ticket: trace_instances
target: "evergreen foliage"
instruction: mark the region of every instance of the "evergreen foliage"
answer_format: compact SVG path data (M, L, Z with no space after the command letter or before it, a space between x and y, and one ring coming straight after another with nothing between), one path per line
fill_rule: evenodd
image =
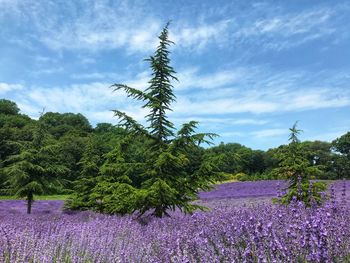
M276 173L289 179L289 183L287 191L281 198L280 202L283 204L288 204L294 201L301 201L310 206L313 202L318 203L322 202L321 197L322 192L326 190L326 185L321 182L310 182L310 177L321 174L322 172L318 166L311 165L307 158L299 138L299 134L303 131L298 129L297 128L297 121L290 129L289 143L288 147L283 148L279 153L278 157L279 159L279 167L275 169Z
M120 120L121 125L128 131L128 135L117 145L115 149L106 155L107 159L101 168L97 184L90 196L95 202L95 209L101 212L114 214L115 213L121 214L137 212L141 215L149 211L156 217L161 217L168 214L168 210L173 210L177 208L189 214L198 208L204 209L192 202L197 199L197 195L200 190L208 190L212 182L211 177L215 167L198 161L195 165L190 161L195 158L193 153L201 143L209 143L216 134L204 133L195 133L198 123L193 121L185 124L176 132L174 125L168 118L167 114L171 109L171 103L175 101L175 97L171 81L176 80L174 69L170 66L169 47L172 43L168 38L168 23L159 36L159 44L153 56L147 59L150 64L152 75L148 88L144 91L135 89L123 84L113 84L114 90L124 90L128 97L145 102L143 108L149 109L149 113L146 117L147 128L140 124L123 112L115 110L115 114ZM135 138L141 138L147 146L138 150L138 158L132 158L131 152Z
M4 170L8 178L5 184L8 185L8 193L21 197L25 197L27 201L27 213L30 214L33 201L34 201L34 195L38 195L49 192L51 190L60 185L59 176L67 172L67 168L63 165L59 164L56 158L58 149L56 145L50 143L50 136L45 132L45 128L42 122L38 122L33 132L33 139L29 142L25 142L21 144L19 153L9 156L6 161L8 165Z
M75 209L79 208L81 210L90 209L93 205L90 198L92 191L96 184L96 176L99 172L99 168L101 160L99 153L96 149L94 142L92 137L90 137L83 156L78 164L80 167L80 174L78 178L74 184L74 194L68 199L65 206L70 208Z

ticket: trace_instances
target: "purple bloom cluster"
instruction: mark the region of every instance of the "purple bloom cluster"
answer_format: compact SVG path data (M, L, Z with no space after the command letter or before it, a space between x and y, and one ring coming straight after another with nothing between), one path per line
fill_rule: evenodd
M32 215L25 215L25 203L21 201L0 201L0 262L215 262L350 262L350 229L347 224L350 220L350 208L346 198L349 193L350 181L339 181L334 184L336 209L331 201L320 207L306 208L300 203L286 207L272 204L268 202L243 202L248 199L238 197L263 197L277 195L277 183L273 180L274 188L264 181L260 182L238 184L236 183L222 185L211 193L202 193L202 202L212 208L210 212L197 212L191 216L186 216L176 212L170 218L152 219L146 224L142 224L131 216L120 217L97 214L91 212L69 213L61 212L60 207L64 204L59 201L38 201L34 203ZM272 193L269 189L275 189L275 194Z
M244 182L226 183L218 185L210 192L204 192L200 194L200 198L204 200L216 199L225 198L245 198L268 197L277 197L277 193L281 188L285 188L287 185L287 181L277 180L264 180L266 181L252 182Z

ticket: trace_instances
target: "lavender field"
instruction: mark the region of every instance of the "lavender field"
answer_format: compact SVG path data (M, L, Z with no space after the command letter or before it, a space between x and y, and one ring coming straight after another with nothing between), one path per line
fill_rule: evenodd
M102 215L89 212L62 212L63 201L38 201L34 204L32 216L25 214L25 201L0 201L0 262L350 262L350 229L348 225L350 218L349 205L346 199L349 193L350 181L338 181L333 184L334 196L322 207L306 208L301 204L296 204L286 207L271 204L271 197L276 196L279 189L285 182L273 181L254 182L228 183L219 186L211 192L201 194L201 202L211 208L211 212L197 212L191 216L185 216L176 212L169 218L145 220L141 222L130 216L123 217Z

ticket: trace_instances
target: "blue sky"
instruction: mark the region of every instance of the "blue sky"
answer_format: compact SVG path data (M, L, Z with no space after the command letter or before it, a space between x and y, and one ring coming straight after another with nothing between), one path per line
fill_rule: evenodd
M139 89L146 88L150 73L147 64L143 59L151 55L157 43L157 36L167 21L171 19L170 38L177 44L171 48L172 64L177 72L179 83L174 83L177 99L170 117L178 125L185 121L198 119L201 131L215 132L222 136L215 141L238 142L256 149L266 149L286 143L289 128L297 119L303 132L302 140L332 140L350 130L350 1L271 1L125 1L83 0L79 1L39 0L0 0L0 97L14 100L24 113L36 118L43 107L48 111L82 113L94 124L101 122L117 123L110 109L123 110L141 122L146 112L120 92L112 93L108 86L114 83L123 83Z

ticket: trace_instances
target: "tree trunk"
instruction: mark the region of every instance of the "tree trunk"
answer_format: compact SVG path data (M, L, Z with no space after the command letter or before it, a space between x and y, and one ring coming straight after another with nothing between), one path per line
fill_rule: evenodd
M27 214L31 214L32 205L33 201L33 194L31 193L30 192L27 196Z
M159 207L156 207L153 213L154 216L160 218L163 216L163 209L162 208L158 206Z

